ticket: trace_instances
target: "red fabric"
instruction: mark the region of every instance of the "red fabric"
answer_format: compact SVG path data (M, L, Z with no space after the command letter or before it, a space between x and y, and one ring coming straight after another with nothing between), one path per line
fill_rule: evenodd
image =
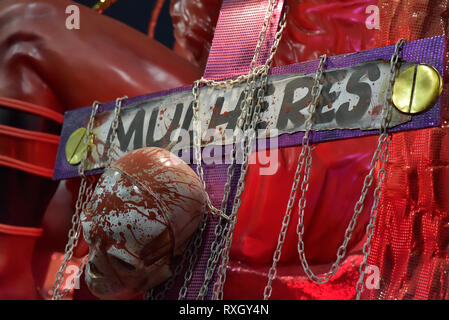
M18 296L21 299L39 299L39 295L38 290L35 286L31 271L31 257L34 247L38 235L35 228L26 228L16 229L16 227L10 226L0 225L0 300L17 299ZM6 230L10 231L14 230L19 232L3 232Z
M274 66L285 65L319 58L320 55L325 54L331 56L373 48L373 42L376 32L380 33L375 29L368 29L365 24L370 14L366 13L366 8L371 5L376 5L378 1L374 0L287 0L290 10L286 29L274 60Z
M379 266L381 273L381 290L366 290L364 298L422 298L447 298L448 242L448 213L447 138L447 127L395 134L393 140L387 178L378 215L369 263ZM298 39L299 46L290 47L282 42L276 61L277 65L303 61L324 53L335 54L360 50L394 43L400 36L412 40L442 33L447 29L448 13L447 0L379 1L381 31L367 30L364 25L364 8L378 1L306 0L307 1L288 1L292 9L285 38ZM257 177L257 165L251 166L248 176L253 194L244 194L232 250L230 269L225 290L225 298L261 297L277 234L280 228L280 219L285 211L286 201L276 197L288 195L292 177L292 168L300 148L281 149L287 157L274 180L285 174L286 179L271 182L270 177ZM346 191L353 196L347 183L330 191L320 179L326 178L322 175L312 177L309 198L319 195L320 200L309 201L311 211L306 211L306 217L317 222L306 224L306 254L316 272L320 272L333 259L332 252L341 241L341 227L347 225L336 217L347 217L348 211L341 210L342 195ZM304 279L297 262L294 244L288 242L279 269L279 278L274 284L273 298L353 298L360 255L356 243L351 244L352 252L330 284L319 287ZM58 81L64 77L52 77L52 83L60 84L57 91L71 107L88 104L92 97L88 94L80 96L78 92L94 92L96 98L106 101L111 94L122 95L111 89L123 85L116 77L106 77L110 82L99 81L89 73L73 89L76 95L64 95L72 82ZM337 169L339 160L334 150L357 148L363 140L355 139L329 143L334 149L325 153L321 144L313 155L323 152L322 163L316 159L312 172L325 168L326 173ZM196 44L203 30L213 30L214 21L205 19L206 23L196 33L186 28L187 35L177 35L178 46L182 45L178 36ZM354 190L359 190L357 183L359 178L347 169L335 177L334 181L356 179ZM86 39L74 43L70 37L58 37L62 42L52 42L61 48L72 48L63 39L76 44L78 52L80 44L91 43ZM261 199L271 200L258 210L258 218L250 219ZM127 95L132 96L149 89L143 85ZM15 249L5 255L13 258L19 244L15 242L10 247ZM50 65L60 70L73 70L52 62ZM184 15L193 29L196 24L190 15ZM66 17L63 10L56 10L62 17L57 23L63 22ZM354 161L347 157L343 167L351 165ZM142 42L137 39L128 46L135 47ZM320 234L320 223L326 228L324 234ZM295 239L294 230L289 230L290 239ZM141 60L136 63L141 74ZM77 54L92 60L91 55ZM21 82L11 77L12 84ZM335 201L322 204L322 199ZM49 28L61 32L65 28ZM11 268L18 269L14 263L10 263ZM217 10L209 15L217 17ZM362 240L360 233L354 240ZM47 24L39 23L34 29ZM80 65L92 66L81 61ZM71 71L67 79L73 79ZM363 168L365 162L357 162ZM13 70L13 75L22 74ZM242 223L247 222L247 231ZM447 121L447 111L443 117ZM291 223L295 226L295 216ZM117 65L126 59L121 58ZM115 35L116 29L110 28ZM71 58L66 61L78 61Z
M62 124L64 117L62 114L44 106L42 106L19 100L6 97L0 97L0 106L22 111L29 113L35 114L52 120L60 124Z
M449 141L447 125L448 112L447 103L447 89L443 95L442 127L395 134L391 145L390 160L375 228L368 264L376 266L380 269L380 289L365 289L363 299L449 299L449 285L449 196L449 153L445 147ZM279 203L285 204L293 173L287 174L286 182L274 181L269 188L267 182L273 178L255 177L254 169L248 176L248 182L258 180L245 193L236 230L226 294L228 298L245 297L254 298L261 297L268 267L271 263L267 259L274 252L275 238L280 227L280 216L285 210ZM430 0L410 1L379 1L381 28L375 35L375 41L365 45L377 47L393 44L401 37L411 40L447 33L448 1L434 1ZM305 278L296 258L292 255L296 248L287 241L284 251L284 263L280 265L278 278L273 285L273 298L294 299L345 299L353 297L360 260L355 259L351 261L353 268L347 268L349 258L343 264L339 274L327 285L319 287ZM312 262L312 267L317 273L322 269L314 258L332 261L325 253L333 251L341 241L342 234L339 227L348 225L344 220L332 221L335 210L331 205L325 206L326 200L333 199L339 209L348 199L341 196L339 187L332 192L312 186L318 177L312 177L309 198L318 197L321 208L327 212L326 218L320 219L313 207L305 215L315 222L304 225L310 233L305 233L306 255ZM305 37L304 55L310 57L306 52L340 52L339 45L345 43L345 37L335 37L328 48L321 47L323 36L319 34ZM306 22L312 16L305 11L315 12L320 6L309 7L305 4L297 4L298 11L293 17ZM321 23L318 18L310 29L326 29L327 21L324 17ZM334 238L322 242L319 236L327 227ZM358 140L334 142L336 148L344 148L348 143L358 146ZM358 175L348 171L333 178L337 180ZM334 34L339 34L346 27L342 24L335 24ZM329 161L338 161L340 155L329 153ZM350 42L356 42L359 35L350 31ZM293 231L289 230L288 239L298 240ZM288 172L287 167L281 165L280 176ZM238 283L243 281L247 284L243 292ZM448 69L446 65L444 77L447 83ZM285 56L280 47L279 58ZM285 54L292 56L299 50ZM270 198L269 204L261 199ZM334 16L344 16L334 11ZM302 32L297 32L299 40ZM296 269L288 268L296 264ZM323 147L319 144L317 152ZM297 157L291 153L291 159ZM319 170L315 165L313 171Z
M280 167L274 176L263 176L259 175L260 162L250 166L236 226L227 278L224 290L224 298L259 299L263 297L263 289L267 280L267 272L270 267L288 198L299 152L301 147L279 149ZM361 188L361 180L366 173L370 158L374 150L375 137L332 142L320 144L314 152L314 160L309 194L309 207L305 214L305 240L306 254L314 271L318 273L327 271L335 258L337 249L343 240L343 234ZM287 26L273 63L277 66L300 62L316 58L322 54L335 55L373 48L376 30L366 28L365 23L369 15L365 11L368 6L377 4L377 0L289 0L290 11ZM363 227L367 224L366 213L360 217L360 222L350 246L351 254L344 262L336 276L329 284L319 287L306 279L299 264L296 248L297 200L281 261L278 270L278 277L273 284L273 299L349 299L355 296L355 285L358 275L358 265L362 259L356 245L363 240ZM215 25L220 0L204 0L199 2L176 0L171 3L171 13L174 21L177 52L202 67L210 47L213 31L208 25ZM200 3L205 5L199 10Z

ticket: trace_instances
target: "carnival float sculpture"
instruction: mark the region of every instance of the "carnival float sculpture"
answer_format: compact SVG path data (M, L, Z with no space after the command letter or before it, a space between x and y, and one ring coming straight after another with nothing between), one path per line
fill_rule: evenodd
M82 6L83 26L74 32L62 27L70 1L20 1L3 1L0 5L0 42L6 49L0 61L0 103L2 110L0 165L11 188L0 217L0 243L6 263L0 273L0 297L37 298L30 263L36 238L42 235L33 260L34 277L42 287L38 294L49 299L85 298L89 293L74 288L84 271L86 286L95 297L107 299L448 299L449 246L446 141L447 98L444 90L447 68L447 2L423 5L417 1L288 1L274 0L172 1L170 7L177 40L173 51L163 47L154 40ZM27 204L15 206L29 189L37 189L41 196ZM20 261L20 272L28 276L19 281L14 276L13 261ZM54 224L56 215L65 214L71 223ZM101 12L116 1L103 1L94 8ZM367 24L371 12L377 13L375 27ZM62 243L68 228L70 233L64 249ZM50 288L42 278L55 279ZM47 244L58 236L58 247ZM20 114L19 122L11 120L14 112ZM48 178L63 181L58 186Z

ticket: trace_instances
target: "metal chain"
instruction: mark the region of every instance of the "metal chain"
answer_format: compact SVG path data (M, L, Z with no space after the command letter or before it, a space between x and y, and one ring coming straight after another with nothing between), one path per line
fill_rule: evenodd
M236 160L236 147L239 134L243 133L242 147L244 145L247 131L249 127L249 119L253 113L254 97L257 83L256 82L256 77L253 73L247 80L244 90L244 97L241 106L241 112L237 121L237 127L233 136L232 149L230 154L231 162L227 169L227 180L224 189L224 195L221 204L221 210L225 213L227 212L228 202L230 194L232 178L234 177ZM204 281L198 296L199 299L204 299L207 292L210 281L214 273L220 257L222 257L223 249L226 244L228 234L234 218L232 216L228 219L228 223L223 226L223 222L219 220L215 228L215 238L211 247L211 254L209 258Z
M68 234L68 242L65 247L65 252L63 260L59 269L56 274L54 284L52 290L52 300L58 300L64 297L68 294L69 290L65 290L65 292L59 292L64 278L64 274L68 263L72 258L74 249L78 242L80 230L81 232L80 215L84 205L87 201L85 201L88 195L87 192L92 190L92 184L90 180L86 178L84 172L86 168L87 157L90 147L91 134L93 127L94 119L99 107L99 103L96 100L93 104L91 114L88 122L84 139L84 144L87 146L83 152L80 165L78 167L78 172L81 179L78 196L75 206L75 212L72 218L72 226Z
M81 226L80 215L82 211L84 211L92 195L94 182L92 178L86 177L85 172L87 168L87 157L93 142L93 134L92 134L94 122L100 103L96 101L93 104L91 114L88 122L84 139L84 144L87 146L83 153L80 165L78 167L78 173L81 179L78 196L75 206L75 211L72 217L72 226L68 234L68 241L65 247L64 257L60 267L55 277L55 281L52 290L52 300L58 300L63 298L70 292L70 288L60 292L61 287L68 262L73 258L73 250L77 246L81 232ZM113 130L113 133L110 139L110 146L107 153L108 158L107 163L107 167L111 163L110 159L112 146L112 143L115 138L118 125L118 118L120 114L122 102L122 100L127 97L117 98L113 121L111 125ZM77 272L75 279L77 279L82 275L86 262L84 258Z
M226 202L229 196L230 188L230 178L232 178L233 170L228 168L228 178L225 187L224 198L221 209L215 208L211 202L209 195L206 192L206 207L214 215L218 216L219 220L214 229L215 237L211 247L211 255L208 261L205 275L205 279L198 295L198 299L203 299L207 291L208 284L213 275L218 258L219 249L224 241L219 241L222 229L223 220L229 221L229 217L223 213L223 202ZM202 79L195 81L192 91L193 97L193 111L194 117L193 126L194 154L195 162L197 165L196 170L199 177L202 182L204 188L206 188L204 177L204 172L202 167L201 150L201 123L199 119L199 83L205 83ZM193 274L193 268L199 255L197 253L202 241L202 234L206 226L206 220L204 220L199 230L196 234L194 243L196 244L190 255L188 271L186 271L183 285L180 290L179 297L180 300L185 298L187 294L187 287ZM231 159L232 157L232 164L230 167L234 164L235 153L233 149ZM238 123L242 123L242 121L238 121Z
M251 112L252 97L254 96L256 81L255 76L250 76L247 80L244 91L244 98L241 107L242 110L237 121L237 129L234 133L233 138L232 149L230 153L231 162L227 169L227 180L225 184L223 197L220 208L222 213L225 214L227 210L227 206L231 188L231 182L234 175L236 156L236 147L238 134L241 132L245 132L247 126L247 117ZM220 217L214 229L215 237L212 243L210 256L208 260L204 280L198 295L198 299L203 299L207 293L209 284L215 271L219 258L221 255L221 250L226 242L226 238L221 235L227 234L230 224L232 224L232 217L227 217L228 223L223 226L223 222L220 215Z
M359 268L360 272L360 276L356 286L356 300L360 300L361 295L364 289L364 277L366 272L368 256L369 256L371 249L371 239L374 232L374 228L378 210L378 207L382 191L381 187L386 175L385 167L388 161L389 157L388 149L392 139L392 135L388 133L388 126L391 119L392 89L399 70L398 69L399 52L406 40L402 38L396 44L394 53L390 61L390 77L384 103L383 114L380 132L379 144L384 144L384 148L380 155L381 166L377 175L378 184L374 192L374 200L371 208L370 219L366 229L367 239L363 247L364 258Z
M200 80L196 80L194 84L192 91L193 97L194 97L192 106L194 118L193 121L193 131L194 161L196 164L196 170L200 180L205 190L206 190L206 184L204 178L204 170L202 166L201 143L202 136L201 123L199 113L199 86ZM206 191L206 206L212 214L217 215L221 218L228 220L228 217L220 210L216 208L211 202L209 194Z
M227 225L228 229L225 237L226 241L225 245L222 248L222 261L218 271L219 277L214 286L214 300L223 300L223 289L226 278L226 272L229 261L230 250L232 243L233 233L237 219L237 213L241 203L240 195L243 191L245 178L248 167L248 158L252 151L253 139L255 138L256 134L257 125L260 119L260 114L264 100L265 93L267 89L268 77L268 73L270 68L279 43L282 37L282 34L287 22L288 6L281 20L279 29L275 36L275 40L271 48L270 55L266 62L264 71L261 77L261 84L258 88L256 99L257 101L253 114L250 111L246 119L247 130L244 131L245 136L241 145L244 157L244 160L241 167L241 173L239 179L232 209L231 219L231 223Z
M248 74L241 75L236 78L223 81L208 80L202 77L199 82L209 87L232 88L236 85L246 83L250 77L257 77L262 75L267 65L270 64L277 49L281 37L278 38L279 31L275 37L275 41L271 48L270 56L267 60L264 65L256 66L262 47L264 41L266 36L266 32L269 26L275 6L279 0L270 0L270 3L267 9L264 19L263 25L258 37L258 41L256 45L254 54L250 65ZM285 9L284 16L288 15L287 14L289 9L288 5L285 5ZM280 25L284 22L282 21Z
M322 284L328 282L339 269L340 263L346 254L346 250L359 216L363 209L366 195L373 182L373 176L379 159L381 159L381 170L378 175L378 183L374 193L374 201L371 213L370 223L367 228L367 232L372 232L377 207L380 197L380 188L385 176L384 166L388 159L388 154L389 136L387 132L389 122L391 119L391 111L390 107L391 95L391 90L394 83L399 55L399 51L404 41L402 38L396 45L395 50L390 62L390 79L383 111L379 138L377 147L373 155L370 165L370 170L364 180L364 184L362 188L361 195L354 208L354 213L350 222L345 232L345 238L342 244L337 251L337 258L327 273L322 276L316 276L310 268L305 257L303 237L304 229L304 214L306 203L305 195L309 186L309 177L312 159L308 138L303 142L303 151L298 160L298 165L287 208L286 216L284 216L283 224L281 230L285 232L278 237L278 246L273 258L273 264L268 275L269 279L264 292L264 299L268 299L271 295L272 290L271 283L276 276L276 263L280 260L282 245L285 239L285 233L290 219L291 207L295 197L298 184L299 175L303 165L305 164L303 180L301 187L302 194L299 203L299 215L297 229L298 239L298 252L301 264L308 278L317 283ZM370 240L370 236L364 247L364 251L366 258L369 253ZM363 290L363 285L357 284L357 292ZM306 131L305 136L307 136L311 126L306 124ZM366 269L366 260L364 266L361 271ZM363 281L362 274L359 282Z
M236 80L230 80L218 82L217 81L201 79L195 82L193 89L194 103L193 102L194 116L194 144L198 175L203 178L201 162L201 137L201 130L199 118L199 85L202 83L212 87L222 87L231 88L236 84L246 82L244 90L244 98L241 105L241 112L237 121L237 129L234 133L232 146L234 146L230 154L231 162L227 170L227 181L224 188L224 195L221 203L219 219L214 230L215 237L212 243L210 256L208 260L204 280L197 298L203 300L207 292L210 281L214 273L223 248L226 242L226 237L222 237L222 234L228 234L229 226L234 224L226 214L228 201L231 189L230 186L234 174L235 164L237 136L241 131L245 132L249 126L249 119L252 117L256 84L256 78L260 75L267 74L281 37L283 29L285 28L286 21L285 16L282 20L280 31L276 35L275 40L271 49L269 58L264 66L254 68L248 75L238 77ZM259 40L255 50L255 54L251 63L251 69L257 61L258 53L261 49L261 45L265 36L269 21L270 21L276 1L271 1L265 19L263 28L260 32L264 35L259 35ZM223 226L223 220L224 216L228 222Z
M205 224L204 220L207 219L207 215L204 215L199 228L196 232L194 236L189 243L183 255L182 259L176 267L172 276L168 280L164 282L163 287L157 294L155 288L148 290L144 296L143 300L162 300L165 296L168 291L171 290L177 277L181 272L184 267L187 260L187 257L191 257L193 254L192 249L196 240L198 235ZM199 243L201 244L202 239Z
M222 214L226 214L228 201L231 189L231 182L234 175L235 167L236 154L237 134L244 130L246 110L246 106L250 101L248 96L253 96L253 89L255 85L255 81L254 77L249 77L245 89L245 96L241 104L242 111L237 121L237 129L234 133L233 138L232 149L230 153L231 162L227 169L227 180L224 187L224 195L222 200L220 209ZM230 223L232 223L231 218L227 217L228 223L224 225L224 230L223 227L223 218L220 216L214 230L214 234L215 236L211 246L211 250L206 269L205 277L197 298L199 299L203 299L207 293L209 284L215 271L220 255L220 248L222 248L225 243L225 238L221 236L227 230ZM247 93L251 91L250 95Z
M189 258L189 265L186 271L187 276L184 281L183 285L180 290L178 300L185 299L187 292L187 287L190 281L193 274L193 267L195 266L198 256L198 250L202 243L202 234L207 225L208 215L204 214L201 222L199 227L194 236L189 243L183 255L182 259L175 269L171 278L166 281L162 290L155 295L155 291L154 288L148 291L147 295L144 300L162 300L165 296L168 291L172 289L176 279L179 275L183 269L188 258Z
M242 110L237 121L237 129L233 136L232 150L230 154L231 162L227 170L227 181L225 185L224 194L221 205L222 212L226 212L229 198L231 180L234 175L237 138L237 135L243 132L242 148L244 159L243 163L247 162L247 156L251 150L243 147L252 143L248 141L248 137L253 135L248 133L250 129L255 129L255 125L258 121L264 94L266 89L267 75L272 63L273 57L276 51L286 24L287 9L281 21L279 30L276 34L275 39L270 51L270 55L265 65L255 68L253 73L250 73L246 78L246 83L241 108ZM205 278L197 299L204 299L207 292L209 283L215 271L219 258L222 257L222 262L219 273L221 275L214 286L214 299L220 298L225 278L221 270L225 270L228 262L228 251L223 249L229 247L232 240L230 238L235 225L236 219L235 211L233 216L231 212L231 221L223 226L221 219L217 223L214 231L215 237L211 247L211 253L206 270ZM257 77L260 75L262 84L259 86L257 98L255 92L257 85ZM237 191L236 198L239 198L244 184L240 183L237 188L241 191ZM244 163L242 172L241 170L241 178L244 178L246 172ZM254 97L259 100L254 109ZM260 40L256 52L260 51ZM265 29L269 25L265 23ZM252 61L257 61L255 57ZM255 119L253 123L251 119ZM266 30L261 31L266 33ZM260 36L259 39L264 39ZM274 7L273 5L270 10Z
M344 240L337 252L337 259L332 265L328 273L322 276L315 275L309 266L305 257L303 237L304 229L304 214L306 203L305 195L308 189L309 176L312 159L310 149L306 158L303 181L301 187L302 195L299 201L299 215L297 229L298 239L298 253L303 268L308 278L320 284L327 283L335 274L339 268L341 260L345 257L348 243L352 237L353 231L357 223L357 220L364 207L366 195L373 182L373 175L383 148L387 148L387 130L390 112L388 101L384 105L383 117L381 125L380 134L377 147L373 155L370 165L370 170L365 178L360 197L354 207L354 212L350 222L345 232ZM398 52L403 42L399 41L395 49L395 51L391 59L391 69L394 74L398 58ZM383 181L378 181L378 185L376 189L380 188L380 183ZM375 190L374 197L378 195ZM390 81L389 86L393 85Z
M258 59L272 15L277 0L271 0L264 19L263 27L259 35L258 42L256 46L254 55L250 64L250 69L248 75L240 76L235 80L218 81L202 79L195 81L192 91L194 99L193 107L194 121L193 125L195 153L195 162L197 165L197 172L205 188L204 175L204 171L202 167L201 150L198 146L201 146L201 123L199 115L199 85L202 83L214 87L232 87L236 84L246 82L244 92L245 96L241 107L242 111L237 121L237 127L245 132L244 120L247 114L251 114L251 110L246 110L245 106L252 107L255 87L256 77L267 72L267 66L271 64L282 34L282 32L277 32L274 43L270 51L270 56L265 65L259 67L255 70L255 65ZM229 218L223 210L223 202L227 204L230 188L230 179L228 179L225 188L225 195L222 204L222 210L215 208L212 203L208 194L206 196L207 205L213 214L217 215L229 221ZM235 147L231 153L231 169L228 168L228 174L234 170L233 164L235 156ZM282 31L285 27L285 19L286 15L285 13L281 24ZM233 135L233 146L235 146L236 135ZM248 125L248 119L245 124ZM252 94L249 94L250 90Z
M265 39L268 28L271 21L275 6L278 1L276 0L271 0L265 14L263 25L260 33L259 34L258 41L256 45L255 52L249 67L250 73L253 72L254 69L257 64L263 43ZM265 67L267 64L267 62L265 62Z
M290 222L292 210L296 196L300 178L307 152L309 148L309 131L312 125L314 113L322 87L320 85L325 64L327 59L327 55L323 55L320 59L314 79L313 85L311 90L312 100L308 108L309 115L305 123L306 131L302 141L303 147L298 158L298 163L295 174L285 215L282 222L282 226L278 238L277 246L273 256L273 261L268 273L268 280L264 290L264 300L266 300L272 295L272 282L276 277L277 271L276 267L281 257L282 249L286 237L286 233Z
M199 230L195 234L195 236L192 243L193 247L188 249L191 251L186 254L186 257L189 257L189 265L184 278L184 282L181 288L179 293L178 300L182 300L185 299L188 291L188 286L192 277L193 273L193 269L198 259L198 252L200 247L202 243L202 235L207 225L208 217L207 213L203 217Z
M126 96L122 96L124 97L117 98L115 103L114 116L113 120L111 124L112 133L111 133L108 145L109 145L107 152L107 160L105 166L105 167L109 167L110 166L113 159L112 154L114 141L116 136L117 131L119 122L119 116L121 113L122 104L123 100L129 98Z
M198 294L197 299L203 299L207 293L209 284L215 271L216 265L218 262L220 249L224 243L224 240L221 236L224 230L223 227L223 219L225 216L227 221L231 221L229 217L225 215L228 201L231 189L230 186L234 172L236 149L235 147L238 135L234 134L233 137L232 149L230 154L231 162L227 169L227 181L224 188L224 194L220 209L220 215L214 230L214 234L215 236L211 246L210 256L208 260L203 283ZM203 171L201 163L201 150L200 139L201 131L200 127L201 123L198 116L199 102L199 82L196 82L194 88L194 114L195 118L194 123L194 146L195 150L198 175L203 182ZM242 111L237 121L237 129L234 133L239 133L243 128L245 121L244 117L246 113L244 112L245 106L249 101L248 96L249 89L254 86L255 81L253 76L247 78L247 83L245 87L245 96L241 104Z

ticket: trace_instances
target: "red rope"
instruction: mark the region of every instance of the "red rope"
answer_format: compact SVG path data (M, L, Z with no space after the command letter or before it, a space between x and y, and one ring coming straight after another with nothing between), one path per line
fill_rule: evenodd
M157 1L152 12L152 13L148 29L148 36L153 39L154 38L154 34L158 19L161 11L164 4L165 0L157 0Z

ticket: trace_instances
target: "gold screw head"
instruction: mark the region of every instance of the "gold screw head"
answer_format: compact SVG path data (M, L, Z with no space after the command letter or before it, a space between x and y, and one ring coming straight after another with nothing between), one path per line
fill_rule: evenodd
M72 165L77 165L81 162L84 152L88 152L89 142L87 145L85 142L85 136L87 132L86 128L79 128L72 133L66 143L65 148L66 160Z
M396 79L393 88L392 97L392 101L395 107L400 111L407 114L416 114L427 110L434 104L441 93L443 88L443 82L442 77L438 71L431 66L423 64L417 64L400 73Z

